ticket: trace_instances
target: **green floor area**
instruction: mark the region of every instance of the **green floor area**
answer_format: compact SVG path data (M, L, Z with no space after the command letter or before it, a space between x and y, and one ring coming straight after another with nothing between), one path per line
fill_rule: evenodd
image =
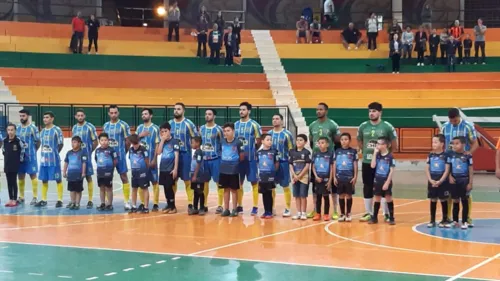
M254 281L261 280L288 281L323 280L350 281L354 280L373 281L444 281L448 277L442 277L404 274L359 270L343 269L260 262L167 255L101 250L15 244L1 243L0 248L0 281L50 281L66 279L75 280L107 280L111 281L142 280L209 281ZM457 279L464 281L469 279Z
M99 70L122 71L140 71L163 72L173 72L240 73L263 73L263 69L259 59L253 58L244 58L241 66L227 67L221 65L217 66L209 65L207 60L197 58L183 57L158 57L105 55L93 56L78 54L58 54L36 53L12 52L0 52L0 67L30 68L64 69L71 70Z

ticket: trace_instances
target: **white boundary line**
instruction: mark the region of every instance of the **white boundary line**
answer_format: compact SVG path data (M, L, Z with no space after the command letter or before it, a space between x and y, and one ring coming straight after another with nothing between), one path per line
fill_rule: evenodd
M456 280L477 269L485 265L498 258L500 258L500 253L497 254L487 259L461 272L454 276L447 279L446 281L452 281Z

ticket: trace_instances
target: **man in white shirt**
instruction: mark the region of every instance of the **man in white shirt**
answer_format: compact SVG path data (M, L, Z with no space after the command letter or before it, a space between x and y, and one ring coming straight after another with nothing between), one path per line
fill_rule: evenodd
M330 29L333 19L335 10L334 9L334 5L333 0L325 0L324 3L324 15L326 20L325 24L327 29Z

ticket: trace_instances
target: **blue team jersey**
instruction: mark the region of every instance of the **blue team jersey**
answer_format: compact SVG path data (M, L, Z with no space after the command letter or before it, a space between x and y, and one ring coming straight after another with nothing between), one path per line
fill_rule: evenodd
M243 152L243 144L239 140L235 138L232 142L229 142L224 138L221 143L221 154L220 173L230 175L237 174L239 173L240 153Z
M436 176L442 176L445 172L447 161L447 156L445 152L439 153L440 154L431 152L428 156L426 164L427 163L429 166L429 171L431 175Z
M25 155L24 161L35 161L37 158L37 149L36 144L40 141L39 134L39 129L32 123L26 126L22 126L22 124L18 125L16 129L16 134L20 139L24 143Z
M250 119L245 122L239 121L235 122L234 127L235 125L235 136L242 144L244 149L245 159L249 161L256 161L256 150L255 146L256 142L256 139L262 137L262 130L260 125L255 121Z
M318 151L313 154L313 167L315 170L318 177L326 179L330 178L331 166L332 163L333 165L333 152L329 151L324 152Z
M259 173L259 178L260 182L274 182L277 172L275 164L279 162L279 156L276 150L271 148L267 150L262 149L257 152L257 157Z
M82 174L83 170L83 164L88 162L88 157L86 153L81 148L77 151L71 150L67 152L65 159L65 163L67 163L67 178L68 182L79 181L83 180Z
M385 155L381 155L379 152L377 155L376 161L375 176L375 180L378 181L385 182L389 176L390 170L391 167L395 167L395 161L391 152Z
M48 167L50 166L55 167L60 165L59 145L63 145L64 138L61 129L55 125L50 128L45 128L40 132L41 148L41 154L40 165L43 167Z
M178 152L180 148L178 139L171 138L170 140L164 142L164 144L161 155L160 162L160 172L172 172L175 166L175 152Z
M195 182L198 183L209 181L209 178L205 169L203 151L200 149L196 149L192 156L192 158L190 170L190 177L192 177L193 176L195 171L198 164L200 165Z
M441 133L445 136L445 142L449 145L447 150L451 150L451 143L454 137L461 137L459 136L465 137L466 140L465 151L469 151L470 149L471 142L477 140L477 133L473 123L467 121L462 119L460 123L455 126L449 122L444 123L441 129Z
M139 135L145 131L149 131L149 135L148 135L144 137L140 138L140 143L148 152L151 161L154 159L155 155L156 147L160 141L160 130L158 126L154 124L151 124L151 125L147 127L143 124L142 124L138 126L136 130L136 134Z
M77 124L73 126L72 131L72 136L79 136L82 140L82 145L81 147L83 151L87 156L90 159L92 152L93 144L97 139L97 134L96 129L94 125L88 122L84 122L84 124L82 125Z
M137 150L132 147L130 148L129 153L129 158L131 166L132 173L132 177L138 177L143 178L147 176L149 172L149 168L145 160L149 160L149 154L145 147L141 146L137 149Z
M202 138L202 150L204 154L205 159L209 160L214 159L220 157L221 149L221 141L223 137L223 132L222 128L218 125L212 127L208 127L204 125L200 127L200 134Z
M343 182L347 182L351 181L354 176L354 169L357 164L358 158L358 154L356 150L352 148L342 149L344 148L338 148L335 152L334 156L336 176L338 180Z
M125 122L119 119L116 123L106 122L103 127L103 131L108 134L109 138L109 146L114 149L116 153L119 160L125 159L126 151L126 140L131 134L129 125Z
M291 132L285 129L283 129L279 132L275 132L274 130L271 130L267 133L272 136L272 148L276 150L278 154L281 163L282 162L287 162L289 157L289 151L293 150L294 145L294 141Z
M451 175L455 178L469 178L469 169L473 164L472 156L469 154L467 154L452 152L450 153L449 153L447 162L451 167Z
M100 147L96 149L95 154L95 160L97 164L97 177L100 178L109 178L113 176L114 166L114 160L117 159L117 155L113 148L109 147L105 148Z
M184 152L191 152L191 138L198 135L197 130L195 124L190 120L185 117L182 121L178 122L173 119L169 121L171 128L172 136L179 141L178 146L179 144L179 151Z

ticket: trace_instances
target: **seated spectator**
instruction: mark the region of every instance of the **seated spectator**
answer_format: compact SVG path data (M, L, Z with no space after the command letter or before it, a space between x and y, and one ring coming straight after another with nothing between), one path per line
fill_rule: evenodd
M397 20L395 19L394 18L392 25L390 26L388 31L389 35L389 41L391 41L394 34L398 34L399 39L402 35L402 29L400 25L399 25Z
M313 22L313 23L310 24L310 31L311 37L309 42L312 44L313 43L323 43L321 35L321 25L317 19L315 18Z
M392 62L392 73L395 74L395 73L399 74L400 68L400 59L402 47L402 43L399 38L398 34L394 34L393 38L394 39L390 41L390 55Z
M449 41L449 36L448 31L445 27L441 32L440 37L440 42L441 60L441 64L446 64L446 59L447 45Z
M213 29L209 34L209 39L210 55L209 64L212 64L219 65L220 61L220 51L222 44L222 34L219 32L217 23L213 25Z
M349 27L343 31L342 32L341 34L343 45L348 51L352 48L348 45L350 44L355 44L355 49L357 50L362 43L362 35L360 31L356 28L355 29L353 22L349 23Z
M197 30L197 36L198 44L197 53L197 57L201 57L206 58L207 54L206 48L207 40L208 26L208 22L204 15L201 15L198 23Z
M296 43L299 43L301 40L301 38L304 38L306 44L308 42L309 34L308 28L308 24L304 16L301 16L300 20L296 23L297 32L296 33Z
M427 34L424 30L424 26L420 26L418 31L415 36L415 50L417 53L417 66L424 66L424 54L427 48L427 44L428 38Z
M412 53L414 41L414 35L412 31L410 26L407 26L405 32L404 31L402 36L403 50L403 59L411 59L412 57ZM399 39L399 34L398 37Z
M430 60L430 61L432 65L435 65L436 63L437 56L437 52L440 42L440 36L437 35L437 33L436 29L432 29L432 33L429 39Z

